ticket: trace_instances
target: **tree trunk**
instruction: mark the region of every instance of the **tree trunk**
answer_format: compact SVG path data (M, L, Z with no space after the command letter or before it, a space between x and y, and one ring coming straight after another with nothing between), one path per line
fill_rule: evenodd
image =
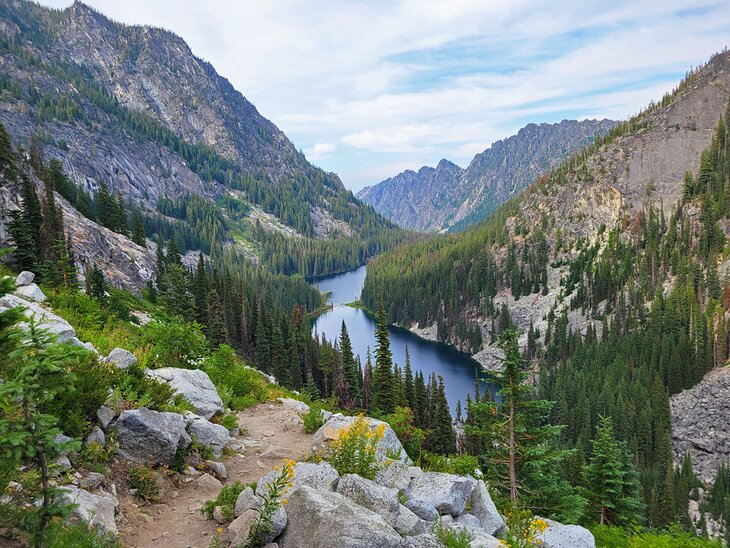
M516 467L515 462L516 458L515 437L515 409L513 393L513 386L510 390L509 415L509 421L508 425L509 431L509 472L510 494L510 499L513 503L517 498L517 488Z

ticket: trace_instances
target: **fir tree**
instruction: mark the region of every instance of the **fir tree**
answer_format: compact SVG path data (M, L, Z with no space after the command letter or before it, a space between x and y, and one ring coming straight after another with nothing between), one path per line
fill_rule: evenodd
M396 394L394 382L393 367L388 330L388 323L381 296L378 300L376 319L376 332L375 367L372 380L372 408L384 414L392 413L396 405Z
M107 298L107 292L109 288L108 283L102 270L95 264L86 276L86 292L89 297L96 300L102 304L106 304Z
M360 400L358 374L357 368L348 331L345 323L343 319L341 326L340 341L340 351L345 380L347 385L348 397L350 401L350 407L354 407ZM341 398L340 404L345 405Z
M3 177L8 180L15 180L17 176L17 172L14 154L10 138L4 125L0 124L0 177Z

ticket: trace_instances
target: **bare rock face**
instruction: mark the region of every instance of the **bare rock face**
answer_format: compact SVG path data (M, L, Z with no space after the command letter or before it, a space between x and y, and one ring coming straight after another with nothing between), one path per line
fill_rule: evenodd
M701 382L692 388L672 396L670 400L672 427L672 443L675 462L679 463L688 451L691 458L695 472L702 481L713 482L716 472L720 465L730 460L730 365L709 372Z

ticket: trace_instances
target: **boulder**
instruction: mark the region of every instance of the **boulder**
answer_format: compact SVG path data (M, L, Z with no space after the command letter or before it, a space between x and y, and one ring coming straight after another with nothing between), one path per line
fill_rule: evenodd
M106 494L97 495L71 485L61 488L61 495L67 503L76 505L72 512L71 516L85 521L92 525L98 525L102 530L110 532L116 533L115 511L119 504L118 500L113 496Z
M324 461L317 463L297 462L294 467L294 476L292 482L292 487L287 491L289 494L301 486L307 486L320 491L333 491L335 488L339 479L339 473L328 463ZM281 473L278 471L271 471L260 478L257 484L256 494L260 496L264 494L268 491L268 485Z
M472 514L478 519L481 526L488 534L493 535L498 531L504 527L505 523L502 517L499 513L491 498L484 482L480 480L477 483L471 495L471 505L470 514Z
M187 431L190 435L195 437L197 443L204 446L211 448L216 458L220 458L230 436L228 429L221 425L212 423L204 418L193 413L185 411L184 416L187 423Z
M262 499L255 494L254 490L250 487L246 487L239 495L236 501L234 509L234 515L237 517L241 515L248 510L257 509L262 505Z
M301 401L290 398L283 398L283 397L276 400L285 408L300 416L304 416L309 412L310 408L307 404Z
M319 491L305 484L292 493L287 504L288 526L278 540L279 548L308 548L325 546L329 548L401 548L401 536L378 514L360 506L338 493Z
M222 481L226 480L228 476L228 473L225 465L221 462L214 461L210 460L206 460L205 463L206 468L208 469L213 476Z
M458 524L464 526L468 528L480 528L481 526L480 522L478 518L471 514L463 514L459 516L453 521Z
M117 420L112 426L118 434L119 454L124 458L131 461L155 464L169 464L175 456L177 450L188 446L191 440L185 429L185 422L182 416L175 413L154 411L143 407L138 409L123 411Z
M102 446L106 445L106 438L104 432L98 426L94 426L83 442L87 445L92 443L96 443Z
M35 273L28 271L23 271L15 278L15 285L18 287L26 286L32 283L35 278Z
M405 504L406 508L416 514L419 518L430 522L436 519L439 515L434 505L424 501L411 499L409 498Z
M288 523L288 515L283 505L281 506L272 514L271 523L272 531L264 535L263 542L267 544L273 542L273 540L280 536L285 529Z
M419 517L405 506L401 504L399 507L399 515L393 527L402 535L415 535L429 532L431 528L431 523L427 522Z
M583 527L575 525L564 525L553 520L545 519L548 526L538 538L543 548L596 548L594 535L587 529Z
M174 389L176 393L182 395L192 406L196 413L204 418L209 419L215 415L224 411L223 403L215 386L204 371L197 369L167 368L147 371L147 375L167 383Z
M255 524L259 517L258 513L252 510L247 510L231 522L227 528L222 540L232 546L243 546L247 544L251 527Z
M96 472L90 472L84 477L79 480L79 486L83 489L89 490L90 489L95 489L99 487L103 481L105 476L103 474Z
M391 427L386 423L377 419L367 418L369 422L369 428L374 431L384 424L384 435L377 445L377 455L379 463L386 463L396 460L410 464L411 462L406 453L399 439ZM348 429L357 418L353 416L346 416L338 413L331 416L327 421L314 435L312 441L314 451L320 451L324 449L328 443L338 439L342 433ZM391 456L399 456L391 460Z
M43 329L47 332L55 336L57 341L63 343L76 336L75 330L67 321L47 310L35 302L25 300L15 295L9 294L0 297L0 312L13 307L25 307L24 314L27 318L34 316L37 326ZM18 326L25 330L29 329L27 323L22 323Z
M196 486L200 489L208 492L215 496L219 493L223 485L219 480L207 473L205 473L198 477L195 481Z
M30 283L30 284L16 288L14 292L15 295L29 301L40 303L44 302L47 298L39 286L34 283Z
M410 501L418 501L436 508L440 514L449 514L453 516L458 516L464 512L467 503L470 499L477 483L474 478L435 472L426 472L412 479L409 488ZM409 506L411 510L418 514L415 510Z
M372 481L355 474L347 474L341 477L337 485L336 492L345 496L354 502L379 514L392 526L395 526L400 514L400 505L398 499L398 490L384 487Z
M120 348L114 348L105 359L105 361L113 364L120 369L125 369L137 363L137 359L130 351Z
M385 466L376 473L375 482L383 486L393 488L407 492L412 479L423 473L419 467L411 466L399 461L395 461Z
M404 538L402 544L402 548L443 548L444 544L440 541L436 535L428 533L429 534L421 534L416 536L412 536Z
M106 429L116 416L116 412L111 408L103 404L97 411L96 415L100 425L102 429Z

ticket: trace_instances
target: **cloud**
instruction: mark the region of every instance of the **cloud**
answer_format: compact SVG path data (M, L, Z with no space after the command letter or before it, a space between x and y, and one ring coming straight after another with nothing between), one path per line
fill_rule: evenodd
M271 0L264 2L217 1L214 9L195 0L86 0L105 14L127 23L156 25L171 29L186 39L195 53L207 60L316 162L340 174L345 184L355 189L396 173L384 170L434 164L444 156L462 165L496 140L510 136L528 122L555 122L568 117L625 118L671 89L691 66L696 66L727 45L730 34L730 2L694 0L641 0L541 2L537 0L401 0L397 1ZM71 0L40 0L58 6L68 5Z

